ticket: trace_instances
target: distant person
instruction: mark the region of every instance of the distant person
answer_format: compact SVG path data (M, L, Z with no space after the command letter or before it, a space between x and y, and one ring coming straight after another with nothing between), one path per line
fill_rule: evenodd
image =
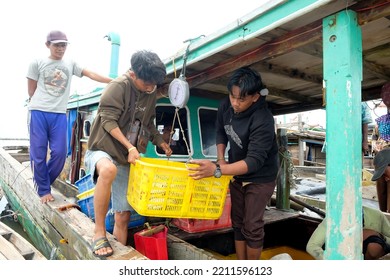
M42 203L46 203L55 200L51 193L51 185L62 171L66 159L67 151L67 120L66 113L72 77L74 75L80 77L86 76L95 81L103 83L108 83L113 79L98 74L80 66L72 60L62 59L68 46L68 40L66 34L61 31L55 30L47 34L46 45L50 52L49 57L34 60L29 66L27 74L29 101L28 107L29 111L30 156L31 166L33 173L35 186ZM47 162L48 146L50 150L50 158Z
M100 100L97 114L92 125L88 142L88 149L85 155L85 164L95 183L94 201L95 227L92 243L92 250L95 255L101 258L113 255L113 250L106 236L105 218L107 213L111 195L112 209L115 213L113 234L120 243L127 245L128 226L132 209L127 200L127 194L129 177L130 163L135 164L136 160L140 158L141 149L150 141L164 151L167 156L172 155L172 150L164 140L154 124L157 86L163 83L166 75L165 65L155 53L147 51L138 51L132 55L130 70L110 83L104 90ZM136 131L133 124L141 122L135 139L143 135L147 135L144 142L131 143L129 131Z
M368 154L369 152L368 133L368 125L373 122L372 116L371 115L371 111L366 102L363 102L361 103L362 107L362 150L363 156Z
M235 71L230 78L227 86L229 97L221 101L217 114L216 130L217 160L216 164L208 160L196 160L190 161L201 166L188 169L195 171L189 175L195 179L214 176L218 178L222 175L234 175L233 179L229 184L232 205L231 212L231 217L234 234L236 255L239 260L256 260L260 258L264 242L264 214L266 206L274 192L278 168L278 148L276 140L274 118L267 106L265 98L267 92L260 76L256 71L246 66ZM230 148L228 152L228 161L225 160L225 151L229 142Z
M377 153L377 155L375 156L373 164L374 164L375 170L371 180L376 182L377 193L379 206L379 209L384 212L390 212L390 153L390 148L385 148Z
M362 252L365 260L374 260L382 257L390 252L390 223L386 216L378 210L364 206L363 207L363 228L362 237L363 241ZM326 218L324 218L313 233L308 242L306 247L306 251L317 260L324 260L324 255L326 235Z
M382 86L381 95L382 101L386 107L387 113L375 119L376 123L372 137L373 143L373 148L375 153L377 153L381 150L390 146L390 89L390 81Z
M373 121L371 115L370 109L367 104L366 102L361 102L361 106L362 126L362 163L365 163L363 162L364 158L364 155L368 154L369 150L368 137L368 124L372 122ZM322 152L326 154L326 147L327 143L326 140L322 148Z

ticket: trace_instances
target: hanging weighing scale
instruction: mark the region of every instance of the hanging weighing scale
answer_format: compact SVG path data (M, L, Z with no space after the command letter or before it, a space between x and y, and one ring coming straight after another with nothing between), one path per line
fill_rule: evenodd
M186 65L189 49L190 44L188 44L186 51L183 58L183 67L180 76L171 81L171 82L168 89L168 93L171 104L178 108L183 108L187 103L190 95L189 86L185 76Z
M172 105L176 107L173 121L172 126L171 136L176 118L179 124L181 133L182 133L184 142L185 142L189 157L188 161L192 159L191 155L191 151L188 144L180 119L178 112L181 108L185 107L189 99L190 92L189 89L189 85L187 81L185 76L186 64L189 51L189 47L191 43L191 39L187 47L186 51L183 57L183 67L181 73L179 77L172 80L169 86L168 91L169 98Z
M182 108L187 104L189 97L189 86L187 82L186 81L184 76L180 75L180 77L179 78L175 78L170 84L168 89L169 97L171 104L175 106L175 107Z

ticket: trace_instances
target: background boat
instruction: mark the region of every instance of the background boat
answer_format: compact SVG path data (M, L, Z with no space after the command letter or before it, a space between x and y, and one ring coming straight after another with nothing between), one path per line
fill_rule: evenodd
M0 260L46 260L43 254L37 249L28 241L22 236L10 227L0 221Z

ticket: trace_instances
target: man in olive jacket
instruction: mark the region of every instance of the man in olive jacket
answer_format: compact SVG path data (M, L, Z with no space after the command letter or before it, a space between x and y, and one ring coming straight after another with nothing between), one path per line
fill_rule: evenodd
M130 220L131 207L127 201L127 191L130 163L134 164L144 150L148 141L162 148L168 157L173 153L154 125L155 116L156 94L157 85L161 85L165 79L166 73L165 65L156 54L148 51L138 51L131 57L131 67L128 72L109 83L102 94L97 114L92 125L85 160L86 167L92 176L95 183L94 200L95 224L95 230L92 242L92 252L99 257L106 257L113 254L113 250L106 236L105 220L111 197L112 209L115 213L115 221L113 234L119 242L126 245L127 239L128 224ZM142 143L130 143L130 125L135 123L140 122L138 133L137 139L143 139Z

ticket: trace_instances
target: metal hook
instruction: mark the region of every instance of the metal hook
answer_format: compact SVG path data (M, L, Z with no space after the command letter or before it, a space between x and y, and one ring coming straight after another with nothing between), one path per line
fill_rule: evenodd
M181 73L179 77L183 79L185 79L186 64L189 52L189 48L192 43L202 37L205 37L205 35L201 35L195 38L185 40L183 43L185 43L189 42L187 46L186 50L183 56L183 65Z

